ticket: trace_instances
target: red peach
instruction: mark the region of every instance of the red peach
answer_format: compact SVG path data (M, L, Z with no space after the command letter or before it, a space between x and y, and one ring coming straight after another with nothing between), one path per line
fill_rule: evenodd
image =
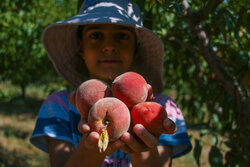
M167 119L167 113L163 106L155 102L143 102L136 105L132 108L131 113L132 122L134 125L137 124L141 124L150 132L156 136L160 136L162 133L166 133L165 129L164 131L163 122L166 117Z
M98 100L103 98L106 97L111 96L111 89L109 86L109 85L102 81L95 79L91 79L84 82L77 88L75 97L75 101L76 107L80 113L83 118L87 118L89 110Z
M148 94L148 89L146 80L139 74L134 72L126 72L116 77L112 84L112 92L114 96L124 102L128 107L129 108L131 108L138 103L146 101Z
M116 140L121 137L121 135L127 131L129 131L128 130L130 126L130 112L126 105L120 100L114 97L106 97L97 101L91 108L89 112L88 118L88 122L91 128L91 130L98 132L100 135L99 144L98 144L101 151L105 151L106 148L108 143L104 143L107 142L111 142Z

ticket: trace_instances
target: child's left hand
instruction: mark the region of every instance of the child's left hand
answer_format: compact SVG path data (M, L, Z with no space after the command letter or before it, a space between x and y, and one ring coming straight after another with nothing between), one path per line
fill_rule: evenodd
M128 132L124 133L121 138L121 139L125 144L125 145L121 147L121 150L126 153L135 153L147 151L154 148L158 145L159 139L160 136L155 136L152 134L140 124L136 124L133 128L134 133L138 136L136 137L135 137ZM174 122L168 118L166 118L163 123L163 127L167 130L168 134L172 134L176 132L176 126ZM139 139L136 138L138 137Z

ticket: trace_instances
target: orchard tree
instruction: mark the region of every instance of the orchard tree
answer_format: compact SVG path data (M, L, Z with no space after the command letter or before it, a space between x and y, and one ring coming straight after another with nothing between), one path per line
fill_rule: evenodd
M42 32L46 26L54 22L68 17L75 14L76 6L76 1L70 1L48 0L38 0L34 1L30 0L6 0L0 2L0 32L1 30L0 38L0 53L1 57L0 66L0 81L11 81L13 84L18 85L22 88L22 96L24 97L25 93L25 89L28 84L48 81L47 77L50 79L56 77L55 72L46 54L41 41Z
M166 52L164 68L165 89L175 89L177 93L176 100L184 112L188 125L192 125L200 130L200 137L195 140L194 155L198 166L200 166L200 155L202 147L202 137L206 135L212 135L213 143L209 155L209 161L212 166L248 166L250 159L250 147L249 143L250 139L250 121L249 80L250 76L249 27L247 20L249 20L249 3L246 1L200 0L181 0L177 1L157 0L143 1L137 0L143 10L145 25L150 28L160 36L164 43ZM230 150L224 150L225 144ZM219 137L225 138L227 140L219 140Z

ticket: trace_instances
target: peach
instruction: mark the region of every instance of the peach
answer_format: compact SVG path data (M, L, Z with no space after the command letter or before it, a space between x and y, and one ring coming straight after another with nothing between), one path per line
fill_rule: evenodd
M154 135L156 136L160 136L162 133L166 133L165 129L164 131L163 122L166 117L167 119L167 113L163 106L155 102L143 102L134 106L131 111L131 116L132 122L134 125L137 124L141 124L150 132Z
M78 110L83 118L87 118L89 110L98 100L103 98L106 97L111 96L112 93L110 88L109 85L102 81L95 79L91 79L82 83L77 89L75 94L75 105ZM74 102L74 100L72 100L72 98L69 99L73 102Z
M140 103L146 101L148 94L148 88L146 80L139 74L134 72L126 72L116 77L112 83L112 92L114 96L122 101L126 104L128 108L131 108L138 103Z
M100 137L98 142L98 146L101 152L106 150L108 143L116 140L121 137L121 135L127 131L128 131L131 122L130 117L130 112L126 105L120 100L114 97L106 97L97 101L91 108L89 112L88 118L88 122L90 126L92 131L97 131L100 135Z

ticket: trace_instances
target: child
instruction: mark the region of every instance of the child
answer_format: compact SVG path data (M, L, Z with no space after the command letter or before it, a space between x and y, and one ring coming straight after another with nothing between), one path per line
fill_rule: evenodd
M174 102L168 97L161 94L162 89L163 47L161 40L151 31L143 27L139 9L129 0L85 0L78 15L67 20L53 24L47 27L43 34L43 43L47 52L57 71L69 84L76 88L83 82L91 78L99 79L111 84L113 79L117 76L128 71L134 71L142 75L153 88L154 97L154 101L159 103L166 107L169 118L165 119L163 125L168 132L173 135L163 134L160 136L153 136L140 124L135 125L133 129L140 141L132 136L129 132L124 133L120 139L110 144L105 152L100 153L97 146L97 142L99 134L91 130L86 120L82 119L78 111L68 100L70 92L65 90L53 93L46 99L41 108L35 128L30 140L33 145L50 154L50 158L51 166L68 166L72 167L83 166L91 167L100 166L118 166L123 167L132 165L133 167L142 166L171 166L171 161L173 157L177 157L186 153L191 150L191 144L188 138L185 123L181 112Z

